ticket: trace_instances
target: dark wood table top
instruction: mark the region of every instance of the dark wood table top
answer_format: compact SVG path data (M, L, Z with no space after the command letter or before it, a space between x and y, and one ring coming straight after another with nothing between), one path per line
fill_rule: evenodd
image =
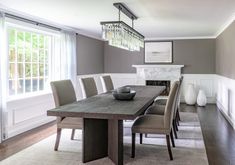
M131 89L136 91L136 95L133 100L125 101L115 100L111 92L104 93L82 100L80 100L74 103L69 104L53 109L47 111L47 115L50 116L73 117L92 118L109 119L128 120L128 119L132 120L145 111L147 107L151 105L155 98L161 94L165 87L161 86L136 86L130 85Z

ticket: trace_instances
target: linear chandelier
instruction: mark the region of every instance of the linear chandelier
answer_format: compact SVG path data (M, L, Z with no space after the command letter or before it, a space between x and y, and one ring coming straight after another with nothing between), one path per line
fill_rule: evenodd
M119 11L119 20L117 21L101 22L102 28L102 38L108 41L109 45L124 49L131 51L140 51L141 46L143 49L144 45L144 36L138 32L134 29L134 20L138 19L137 18L132 12L121 3L115 3L113 4ZM122 12L129 17L132 21L132 27L128 25L124 22L120 20L120 12Z

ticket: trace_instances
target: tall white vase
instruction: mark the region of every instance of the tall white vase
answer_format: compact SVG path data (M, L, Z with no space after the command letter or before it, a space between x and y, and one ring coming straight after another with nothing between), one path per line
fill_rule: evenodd
M199 90L198 97L197 98L197 102L198 106L206 106L207 102L207 99L204 91L203 90Z
M187 85L187 90L185 94L185 100L186 104L191 105L195 105L196 101L197 101L197 97L195 89L194 84L191 84L191 83Z

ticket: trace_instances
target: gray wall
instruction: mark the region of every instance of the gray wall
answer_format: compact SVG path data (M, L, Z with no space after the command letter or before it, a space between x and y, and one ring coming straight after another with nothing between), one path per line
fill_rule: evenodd
M192 74L215 74L215 39L192 39L190 40L177 40L173 41L173 64L184 64L185 68L183 69L183 73ZM104 69L105 73L135 73L135 69L131 67L134 64L144 64L144 52L143 48L140 52L131 52L121 49L110 46L106 42L104 46Z
M235 79L235 22L233 22L224 32L217 37L216 42L216 73L223 76L230 78Z
M78 75L89 74L103 73L104 71L104 42L96 39L91 38L81 35L77 35L77 73Z
M136 72L136 69L131 66L134 64L143 64L143 57L144 51L142 48L139 52L135 52L129 51L111 46L109 46L107 42L105 42L104 49L104 69L105 73L132 73Z

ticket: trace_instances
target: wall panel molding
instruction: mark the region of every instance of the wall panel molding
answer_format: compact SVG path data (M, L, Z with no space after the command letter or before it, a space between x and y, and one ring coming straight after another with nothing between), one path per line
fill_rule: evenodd
M220 75L216 75L217 83L217 100L216 102L219 109L225 117L230 123L233 127L235 130L235 80Z
M8 133L9 137L11 137L54 120L55 120L55 117L48 117L46 114L48 109L54 108L54 103L53 98L51 93L43 95L31 98L27 98L20 100L11 101L7 103L8 109ZM217 103L217 105L221 111L234 127L235 123L235 80L230 79L225 77L213 74L183 74L184 78L181 96L181 102L184 102L184 94L187 89L187 84L192 83L195 85L197 93L201 89L205 90L207 98L209 103ZM99 93L103 92L100 76L105 75L111 75L115 88L117 88L126 85L137 85L137 77L135 73L103 73L99 74L81 75L77 76L77 86L76 93L78 100L82 99L81 86L80 88L79 79L83 77L94 77Z

